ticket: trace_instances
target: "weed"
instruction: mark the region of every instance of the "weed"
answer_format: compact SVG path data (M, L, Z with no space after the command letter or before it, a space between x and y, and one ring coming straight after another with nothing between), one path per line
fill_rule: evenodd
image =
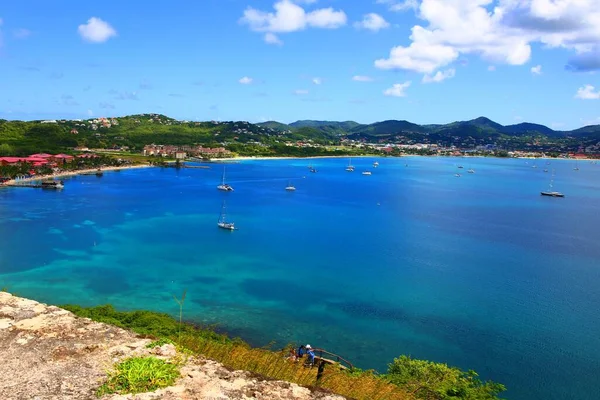
M151 348L160 347L166 344L175 344L173 341L167 338L161 338L159 339L154 341L145 346L147 347L145 348Z
M134 357L126 360L117 365L113 371L109 373L108 380L98 389L97 396L100 397L106 394L112 394L141 393L154 391L161 388L171 386L180 375L178 365L169 363L154 357Z

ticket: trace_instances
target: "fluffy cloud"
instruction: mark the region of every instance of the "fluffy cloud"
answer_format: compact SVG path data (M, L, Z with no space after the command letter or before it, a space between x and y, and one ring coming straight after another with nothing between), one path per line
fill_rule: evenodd
M585 100L589 100L600 99L600 89L599 91L595 91L595 87L591 85L586 85L580 88L579 88L575 96L575 98L583 99Z
M316 85L321 85L323 82L322 78L316 77L315 77L311 79L311 82Z
M379 30L388 28L390 25L383 17L375 13L371 13L364 15L363 20L354 24L355 27L361 29L366 29L375 32L379 31Z
M392 87L385 90L384 93L385 96L402 97L406 96L405 89L407 89L411 84L410 80L406 82L397 84L393 84L393 86Z
M106 41L112 37L116 36L117 34L116 30L109 24L101 19L96 17L93 17L88 20L86 24L78 25L78 31L79 35L86 41L94 43L101 43Z
M343 26L347 23L347 15L341 10L335 10L331 7L318 9L308 12L301 6L290 0L279 0L274 5L274 12L265 12L251 7L247 7L239 23L246 24L254 31L272 33L282 33L299 31L310 27L328 29L334 29Z
M390 10L396 12L405 11L411 9L418 9L418 0L377 0L376 3L380 4L384 4L388 6Z
M569 49L577 53L576 59L571 62L573 69L600 69L600 63L586 58L600 40L600 7L597 0L422 0L418 7L418 17L426 22L422 25L412 26L411 43L407 46L397 46L392 49L388 58L376 60L374 65L383 69L403 69L429 74L455 61L460 55L475 54L491 62L513 65L524 65L531 57L531 43L540 43L550 48L561 47ZM383 1L388 4L399 4L399 2Z
M369 76L356 75L352 77L353 82L354 81L361 82L372 82L373 80L373 78Z
M432 75L425 75L423 78L422 82L425 83L439 83L447 79L449 79L455 76L455 69L449 69L445 71L437 71L436 74Z
M238 80L238 82L241 84L248 85L253 83L254 79L249 77L245 76Z
M596 45L591 51L578 54L570 58L567 64L566 68L569 70L579 72L585 72L589 71L600 70L600 45Z
M537 75L541 75L542 73L542 66L540 65L539 65L532 67L530 70L532 74Z
M283 41L279 39L279 37L273 33L271 32L267 32L264 37L264 41L269 44L279 45L279 46L283 45Z

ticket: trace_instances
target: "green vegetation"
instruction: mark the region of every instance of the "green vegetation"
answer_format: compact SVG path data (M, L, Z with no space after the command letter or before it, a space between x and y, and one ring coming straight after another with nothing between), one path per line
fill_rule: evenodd
M406 121L392 120L363 125L352 121L298 121L287 125L274 121L256 124L243 121L209 122L179 121L160 114L139 114L105 120L63 120L43 123L39 121L12 121L0 120L0 156L13 155L21 156L39 152L55 153L72 151L77 146L99 149L115 149L139 154L145 145L153 144L179 145L201 145L207 147L224 147L240 156L316 156L374 154L374 150L360 144L392 143L409 145L418 143L467 149L471 149L477 146L491 144L508 151L517 150L563 153L585 147L598 150L598 141L600 137L600 126L590 126L567 132L555 131L542 125L526 123L504 126L482 117L469 121L462 121L441 125L419 125ZM327 148L344 144L346 140L354 141L351 147L333 153Z
M161 388L171 386L180 375L178 365L166 362L155 357L134 357L126 360L116 365L115 369L109 373L109 379L97 390L97 396L100 397L107 394L126 394L130 393L134 394L154 391Z
M151 348L160 347L166 344L170 344L175 345L175 341L174 343L172 340L164 338L160 338L150 343L145 347L147 348Z
M293 343L278 352L267 348L253 348L239 338L232 339L209 328L182 323L166 314L146 311L119 312L109 305L86 308L74 305L62 306L80 316L129 329L139 334L158 339L151 346L158 346L170 342L176 342L180 351L202 355L220 362L229 368L251 371L267 378L289 381L305 386L317 386L357 400L461 399L478 400L497 399L496 395L504 390L504 386L490 382L481 383L473 372L464 373L458 369L441 364L416 360L404 357L394 360L386 374L379 374L373 370L363 371L359 369L344 370L334 365L326 365L321 378L317 381L317 368L304 367L301 362L296 362L287 358L291 348L297 348ZM182 316L184 296L178 300ZM437 375L438 369L444 372Z
M465 372L445 364L413 359L408 356L397 357L389 366L386 377L393 383L403 387L420 399L435 400L470 399L497 399L498 394L506 390L504 386L497 383L480 381L476 372L472 371Z

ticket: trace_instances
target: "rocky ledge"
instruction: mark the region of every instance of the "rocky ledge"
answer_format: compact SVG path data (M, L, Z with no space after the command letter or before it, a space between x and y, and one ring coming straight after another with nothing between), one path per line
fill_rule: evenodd
M165 359L178 357L175 348L169 344L150 349L145 346L152 341L120 328L78 317L66 310L0 292L0 400L96 399L95 391L106 379L106 373L116 363L128 357L150 355ZM316 392L289 382L263 380L245 371L230 371L217 362L199 357L189 357L181 369L181 377L173 386L150 393L131 395L107 395L102 399L167 399L171 400L206 399L214 400L237 399L299 399L343 400L343 397Z

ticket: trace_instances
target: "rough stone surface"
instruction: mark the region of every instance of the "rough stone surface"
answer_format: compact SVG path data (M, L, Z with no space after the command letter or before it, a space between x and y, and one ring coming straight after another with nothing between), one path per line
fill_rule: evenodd
M112 326L77 317L66 310L0 292L0 400L96 399L95 392L106 378L106 373L116 362L132 356L151 355L164 359L178 357L175 348L169 344L151 349L145 347L151 340L141 338L134 333ZM295 399L300 400L342 400L344 397L315 392L288 382L263 380L245 371L231 371L214 361L191 356L181 368L181 377L173 386L151 393L132 395L107 395L102 399L121 400L152 400L156 399L179 400L205 399L210 400L242 399L277 400Z

